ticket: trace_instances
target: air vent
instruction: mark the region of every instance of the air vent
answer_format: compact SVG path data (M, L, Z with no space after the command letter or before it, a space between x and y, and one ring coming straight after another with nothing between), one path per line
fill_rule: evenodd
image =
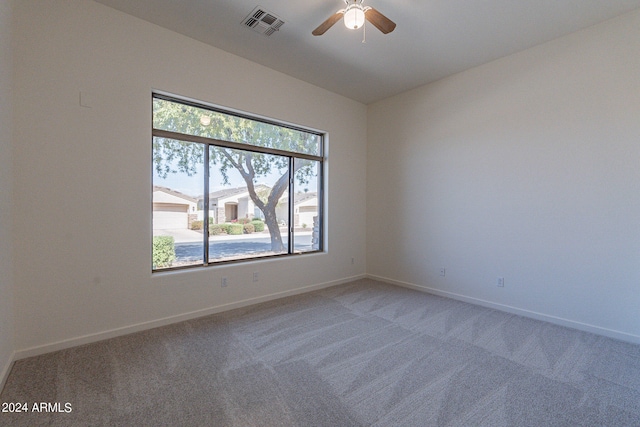
M270 36L279 30L282 25L284 25L284 21L275 14L266 10L260 6L257 6L254 10L244 18L241 24L257 32L266 36Z

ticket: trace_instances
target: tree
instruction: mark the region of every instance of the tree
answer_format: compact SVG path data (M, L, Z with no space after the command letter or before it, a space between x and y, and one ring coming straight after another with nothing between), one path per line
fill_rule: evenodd
M154 128L174 132L226 141L246 143L248 149L255 146L307 154L318 154L320 141L319 135L292 129L161 99L154 99ZM276 213L276 207L289 186L289 157L217 146L211 146L209 154L209 167L216 166L221 173L225 185L230 184L229 170L237 170L244 180L251 199L262 212L271 237L271 251L282 252L286 250L281 234ZM156 137L153 141L153 158L155 170L160 177L165 178L171 173L184 173L191 176L204 161L204 150L201 144L185 142L172 139ZM299 158L295 158L292 173L299 184L307 184L316 174L316 161ZM272 174L277 170L280 175L267 194L261 194L256 188L257 180Z

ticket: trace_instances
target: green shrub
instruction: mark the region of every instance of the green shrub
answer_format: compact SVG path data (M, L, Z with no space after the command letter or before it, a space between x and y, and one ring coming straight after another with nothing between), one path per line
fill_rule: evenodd
M209 235L216 235L225 234L227 229L224 225L225 224L211 224L209 227Z
M255 232L255 226L251 223L247 223L243 225L243 230L245 234L251 234Z
M230 228L232 224L230 223L224 223L219 225L222 227L224 233L229 234L230 234Z
M251 222L251 219L247 218L241 218L237 220L238 223L243 224L243 225Z
M263 221L259 220L254 220L250 223L254 226L255 232L263 232L265 227L265 225Z
M203 221L201 220L196 220L191 222L191 230L202 230L203 228Z
M231 235L239 235L243 234L243 226L244 225L235 223L233 224L229 224L228 230L228 234Z
M153 236L153 249L152 258L153 268L159 268L170 267L175 259L175 251L174 238L170 236Z

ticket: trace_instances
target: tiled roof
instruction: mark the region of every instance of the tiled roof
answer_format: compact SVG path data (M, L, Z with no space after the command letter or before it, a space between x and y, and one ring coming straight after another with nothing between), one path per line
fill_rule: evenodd
M197 198L193 197L167 187L159 186L153 186L153 192L160 191L189 201L193 203L197 203Z
M245 185L241 187L226 188L210 193L209 196L211 200L217 199L224 198L244 193L248 193L248 189ZM257 184L255 189L260 190L265 189L270 190L270 187L263 184Z

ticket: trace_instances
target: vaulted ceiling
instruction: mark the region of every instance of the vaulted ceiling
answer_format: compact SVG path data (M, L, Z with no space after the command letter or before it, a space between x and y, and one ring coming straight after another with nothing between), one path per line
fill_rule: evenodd
M364 103L370 103L579 30L640 7L640 0L364 0L364 5L372 6L395 22L397 26L391 34L384 35L371 25L366 25L366 44L363 30L349 30L340 21L321 36L315 37L310 33L329 16L345 6L343 0L179 0L93 0L103 4L334 92ZM261 35L241 23L258 5L286 22L271 36Z

